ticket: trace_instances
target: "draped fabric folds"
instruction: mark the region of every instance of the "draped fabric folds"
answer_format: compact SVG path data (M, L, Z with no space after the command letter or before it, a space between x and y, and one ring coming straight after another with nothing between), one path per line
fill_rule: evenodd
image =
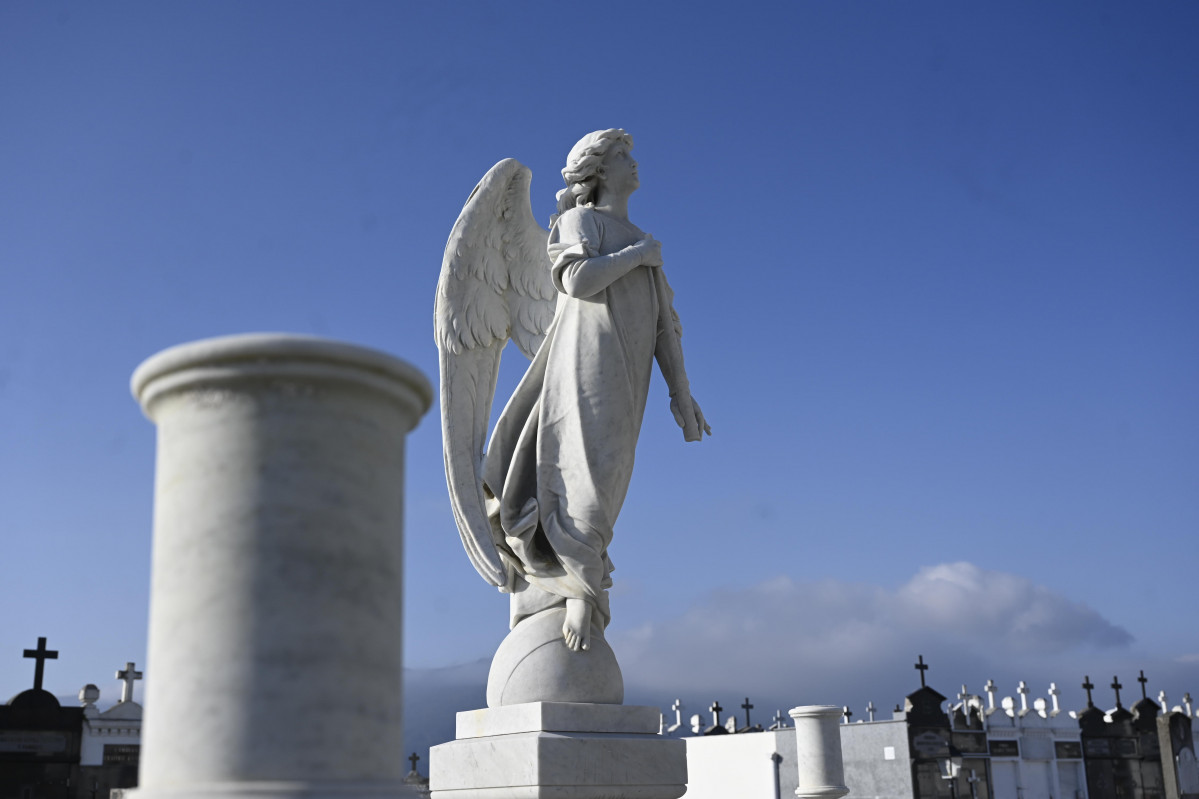
M513 627L523 617L569 598L584 599L593 605L593 620L603 629L610 619L607 591L613 566L607 552L630 479L651 376L660 321L654 269L637 266L587 297L570 296L567 286L582 283L594 287L600 256L615 253L645 237L634 225L585 206L562 213L550 231L549 244L553 281L559 292L556 315L542 346L496 424L484 465L484 487L493 498L488 509L518 574L531 589L513 593Z

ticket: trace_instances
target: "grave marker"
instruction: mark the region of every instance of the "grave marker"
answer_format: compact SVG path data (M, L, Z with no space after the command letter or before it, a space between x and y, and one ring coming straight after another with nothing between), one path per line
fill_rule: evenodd
M24 650L24 658L35 659L36 663L35 669L34 686L34 690L43 690L44 666L44 661L48 659L58 659L59 652L46 649L46 637L39 637L37 649L33 650L28 649Z

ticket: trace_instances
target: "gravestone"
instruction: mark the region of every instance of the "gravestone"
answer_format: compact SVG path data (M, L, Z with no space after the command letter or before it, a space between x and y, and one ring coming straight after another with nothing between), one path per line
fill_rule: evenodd
M1090 697L1093 688L1088 677L1083 687L1088 692L1088 707L1078 715L1088 793L1091 799L1126 796L1133 797L1164 796L1164 784L1156 717L1160 708L1150 700L1144 699L1136 704L1134 713L1123 707L1120 692L1124 687L1116 676L1110 686L1114 692L1116 707L1106 714L1094 705Z

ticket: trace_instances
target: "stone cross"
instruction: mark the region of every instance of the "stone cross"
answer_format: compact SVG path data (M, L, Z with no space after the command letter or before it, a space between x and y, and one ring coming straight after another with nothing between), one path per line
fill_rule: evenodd
M720 706L718 701L714 701L709 710L713 715L713 726L720 726L719 715L724 709L724 708Z
M1183 697L1183 704L1188 717L1193 717L1192 698L1188 691Z
M967 685L963 684L957 698L958 698L963 705L965 707L970 696L968 692Z
M1158 703L1162 708L1162 712L1165 713L1169 712L1167 698L1167 696L1163 689L1162 691L1159 691L1158 698Z
M1092 691L1095 687L1091 682L1088 675L1084 677L1084 682L1081 687L1086 691L1087 697L1087 707L1089 708L1094 707L1092 696Z
M741 708L745 710L746 720L746 726L747 728L751 726L750 717L750 712L755 706L749 702L749 698L747 696L745 699L745 703L740 706Z
M972 799L977 799L978 796L976 784L980 781L980 778L976 776L975 770L971 768L970 777L966 779L970 787Z
M1021 716L1027 714L1028 710L1028 702L1027 698L1029 690L1025 681L1021 680L1018 685L1017 692L1020 696L1021 708Z
M871 700L866 707L869 719L871 722L875 721L875 713L877 709Z
M42 690L43 686L44 670L44 661L48 659L58 659L58 651L46 650L46 637L38 637L38 646L36 650L24 649L24 658L36 659L34 686L34 690Z
M1141 669L1137 681L1141 683L1142 697L1143 699L1147 699L1147 695L1146 688L1148 681L1144 674L1143 668Z
M132 662L127 662L125 670L119 670L115 673L116 678L123 681L121 698L120 702L133 701L134 682L142 679L143 673L135 670L135 664Z
M412 771L415 772L417 771L417 762L421 759L417 753L413 752L408 759L412 765Z
M1116 707L1121 708L1122 706L1119 692L1124 686L1118 682L1118 676L1113 676L1113 683L1109 686L1115 691L1116 703Z
M920 672L921 684L922 688L926 687L925 674L929 667L928 665L924 663L922 653L918 659L918 663L913 666Z
M848 724L853 713L848 706L843 706L842 717L843 715L843 723Z
M681 711L684 707L680 699L676 699L671 706L671 708L675 713L676 718L675 723L670 729L672 731L682 726Z
M984 690L988 698L988 711L995 711L995 699L996 687L992 679L989 679L984 687Z
M1052 703L1052 708L1051 715L1056 716L1060 713L1059 698L1060 690L1056 687L1056 683L1051 682L1048 690L1048 694Z
M775 730L782 729L785 725L785 719L781 711L776 709L776 713L773 718L773 723L770 729Z

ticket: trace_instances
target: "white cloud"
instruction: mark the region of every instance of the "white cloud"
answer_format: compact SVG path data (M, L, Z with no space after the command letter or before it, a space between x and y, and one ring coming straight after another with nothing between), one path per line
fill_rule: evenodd
M1017 682L1026 680L1034 698L1046 696L1050 681L1057 683L1063 710L1083 708L1084 699L1080 684L1087 673L1094 679L1096 702L1110 708L1114 700L1107 675L1124 674L1125 700L1136 699L1134 675L1144 668L1152 695L1163 688L1176 703L1185 690L1195 693L1199 653L1155 655L1132 648L1133 636L1092 609L1022 577L961 562L925 567L897 589L837 580L801 582L782 576L748 588L714 592L681 614L629 629L612 628L608 635L625 675L626 703L657 705L666 709L675 697L683 699L685 718L696 712L706 719L708 706L718 698L728 714L741 715L742 697L751 697L754 721L768 721L775 710L811 703L851 705L857 719L864 718L867 699L876 703L879 718L888 718L892 707L921 684L913 666L919 654L929 663L928 684L953 698L964 681L977 694L988 679L995 679L999 698L1016 695ZM412 750L451 738L453 711L482 705L488 660L453 667L406 672L406 735Z
M954 694L963 677L976 681L976 693L984 680L1024 666L1045 669L1063 662L1082 673L1095 650L1125 649L1134 637L1093 610L1019 576L960 562L926 567L897 589L833 580L797 582L783 576L747 589L715 592L677 617L609 634L632 693L662 696L727 689L780 698L794 704L805 702L838 703L862 697L891 695L890 704L919 685L910 665L920 653L935 665L929 681ZM1071 673L1046 678L1074 682Z
M931 622L956 635L985 636L988 642L999 641L1011 652L1033 651L1050 654L1089 644L1102 647L1128 645L1134 640L1128 632L1104 619L1096 612L1083 604L1072 601L1017 575L985 570L964 561L924 568L895 594L894 620L906 626L923 626Z

